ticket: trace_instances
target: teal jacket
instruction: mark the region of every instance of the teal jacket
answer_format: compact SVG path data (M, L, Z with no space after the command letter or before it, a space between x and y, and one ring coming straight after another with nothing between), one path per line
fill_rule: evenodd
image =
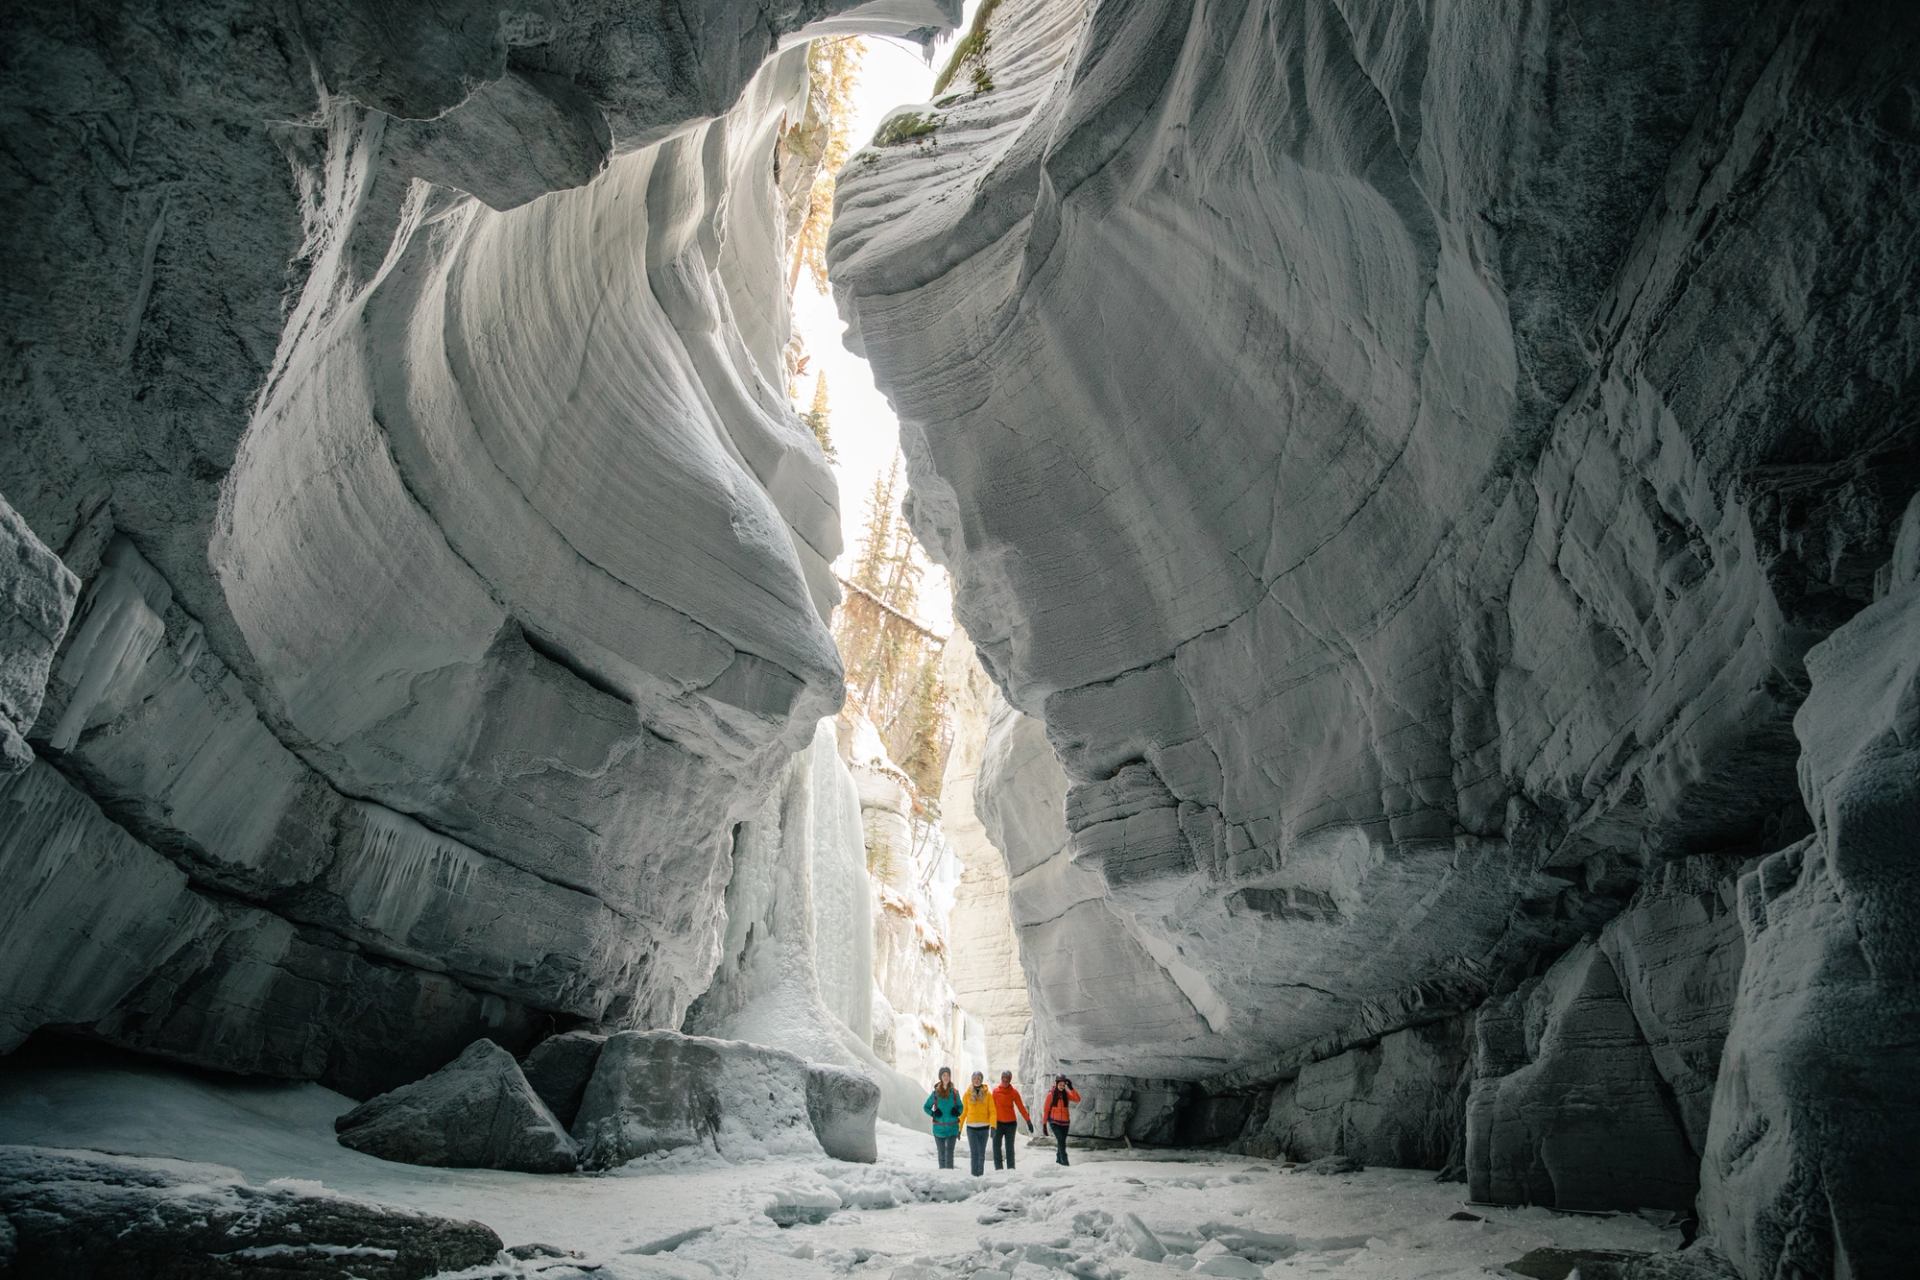
M957 1089L943 1099L936 1093L930 1093L923 1105L923 1112L933 1119L932 1131L935 1137L958 1137L962 1110L961 1092Z

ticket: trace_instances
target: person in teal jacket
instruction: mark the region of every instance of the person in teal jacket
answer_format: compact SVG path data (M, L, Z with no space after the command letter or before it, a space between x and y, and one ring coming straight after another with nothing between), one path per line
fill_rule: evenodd
M933 1120L932 1129L935 1142L938 1167L942 1169L954 1169L955 1149L959 1134L962 1103L960 1092L954 1087L950 1067L941 1067L933 1090L924 1103L923 1110Z

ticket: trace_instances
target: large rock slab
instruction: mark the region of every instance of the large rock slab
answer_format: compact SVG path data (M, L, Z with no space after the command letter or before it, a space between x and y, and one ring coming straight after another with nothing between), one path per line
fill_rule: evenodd
M823 1151L840 1159L874 1160L873 1126L881 1095L877 1084L839 1068L811 1066L790 1053L755 1045L663 1031L629 1031L612 1035L602 1048L572 1129L588 1167L609 1168L651 1153L698 1145L730 1158Z
M260 1276L332 1278L350 1274L365 1280L414 1280L493 1262L503 1242L484 1225L312 1190L251 1186L228 1169L169 1160L119 1157L87 1152L11 1146L0 1148L0 1268L11 1275L82 1280L251 1280Z
M512 1055L489 1040L478 1040L444 1069L371 1099L334 1120L339 1142L348 1147L393 1161L441 1167L506 1169L538 1173L572 1172L577 1163L577 1152L569 1135L529 1083Z
M916 532L954 577L957 614L1010 703L1041 723L1064 770L1068 856L1042 876L1012 866L1015 915L1059 944L1023 947L1045 1043L1082 1070L1202 1079L1280 1061L1444 980L1505 991L1617 914L1653 865L1694 852L1777 848L1801 831L1789 720L1807 688L1801 654L1868 601L1916 477L1914 295L1920 288L1920 195L1882 120L1905 117L1920 26L1910 6L1829 7L1770 0L1420 8L1374 0L1236 0L1203 6L1009 0L993 9L980 86L934 106L919 144L873 145L843 175L830 262L842 311L902 422Z

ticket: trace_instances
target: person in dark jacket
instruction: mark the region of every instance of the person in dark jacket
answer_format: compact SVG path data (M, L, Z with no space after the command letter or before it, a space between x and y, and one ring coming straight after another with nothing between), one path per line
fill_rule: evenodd
M1061 1165L1069 1165L1066 1143L1070 1124L1070 1104L1078 1103L1082 1097L1074 1088L1070 1079L1063 1075L1058 1075L1047 1097L1043 1112L1046 1123L1056 1138L1056 1162Z
M959 1135L962 1104L960 1092L954 1087L950 1068L941 1067L932 1092L923 1105L923 1110L932 1120L932 1130L936 1146L937 1167L943 1169L955 1169L955 1149Z

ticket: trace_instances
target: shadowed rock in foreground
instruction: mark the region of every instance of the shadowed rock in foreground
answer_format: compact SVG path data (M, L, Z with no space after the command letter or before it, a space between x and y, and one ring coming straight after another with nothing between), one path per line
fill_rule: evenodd
M492 1262L503 1243L487 1226L315 1191L249 1185L216 1166L14 1146L0 1149L0 1273L71 1280L217 1280L265 1276L332 1278L352 1274L366 1280L412 1280Z

